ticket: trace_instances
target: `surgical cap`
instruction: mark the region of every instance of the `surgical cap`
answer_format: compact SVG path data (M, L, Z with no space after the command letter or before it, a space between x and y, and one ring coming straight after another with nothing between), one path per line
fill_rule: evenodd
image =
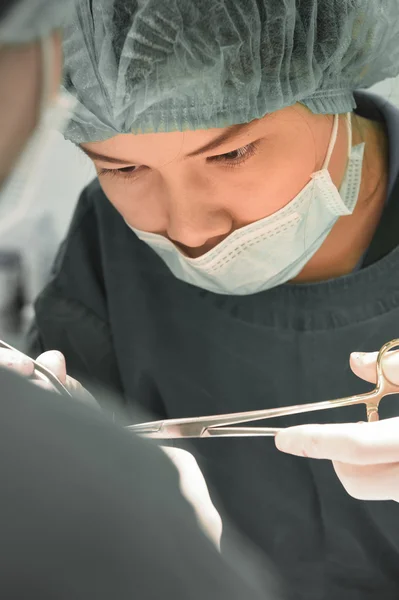
M55 29L62 26L66 11L71 9L71 4L70 0L4 0L1 10L0 33L0 45L28 43L47 36Z
M78 107L66 136L76 143L103 140L121 133L163 132L219 128L250 121L300 101L315 113L345 113L355 108L354 89L368 87L399 72L399 0L77 0L72 21L66 32L65 47L65 88L78 99Z

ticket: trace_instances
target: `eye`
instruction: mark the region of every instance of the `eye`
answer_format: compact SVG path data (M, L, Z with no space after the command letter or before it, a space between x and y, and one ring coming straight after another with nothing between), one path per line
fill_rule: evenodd
M119 169L101 169L97 172L99 176L106 176L117 177L127 179L135 177L138 173L143 167L138 167L133 165L133 166L124 167Z
M132 173L136 171L137 169L137 167L135 166L128 166L130 167L125 167L117 170L118 172L123 173Z
M225 163L226 166L234 166L242 164L248 160L256 153L259 142L254 142L227 153L207 158L208 162L216 162Z

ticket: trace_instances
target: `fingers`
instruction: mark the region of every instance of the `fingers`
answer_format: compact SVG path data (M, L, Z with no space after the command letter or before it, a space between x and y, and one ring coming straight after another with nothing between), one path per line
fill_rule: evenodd
M33 377L35 369L33 361L27 356L16 351L0 348L0 366L10 369L25 377ZM66 373L66 364L63 355L57 351L49 351L38 357L37 361L56 375L61 382L65 384L67 376Z
M192 454L182 449L167 447L161 447L178 469L180 476L180 484L182 493L195 510L199 522L207 536L220 548L220 541L222 533L222 523L221 518L211 500L206 482L196 460Z
M275 439L276 446L280 451L298 456L320 459L324 459L357 465L367 465L399 462L399 418L395 418L369 423L334 424L328 425L307 425L285 429L278 433Z
M64 356L59 351L48 351L40 356L36 361L51 371L66 387L71 394L77 399L89 405L98 409L100 408L98 404L91 394L76 380L69 376L67 374L66 362ZM54 389L50 382L38 379L36 383L42 387L54 391Z
M34 371L34 367L33 363L29 358L24 355L14 351L6 349L0 348L0 366L11 370L18 373L20 375L26 377L31 377Z
M83 402L88 405L97 409L100 409L100 406L92 395L83 387L81 383L67 375L65 384L69 392L77 399Z
M49 351L44 353L37 358L37 362L53 373L67 388L73 396L91 406L96 408L100 408L98 404L91 394L77 381L71 377L67 376L66 363L64 356L58 351ZM4 367L16 372L20 375L32 379L35 384L45 390L54 391L54 387L47 378L36 370L33 362L30 358L19 352L7 349L0 348L0 367Z
M398 484L399 478L399 463L392 463L380 465L354 465L337 462L333 464L336 472L347 493L358 500L392 500L399 501L399 488Z
M39 363L48 369L65 385L67 380L67 374L65 358L60 352L56 351L48 351L41 355L37 358L37 362Z
M376 364L378 353L374 352L375 353L352 353L350 357L350 365L354 374L368 382L376 383ZM383 361L383 367L385 376L393 383L399 385L399 351L395 351L387 354Z

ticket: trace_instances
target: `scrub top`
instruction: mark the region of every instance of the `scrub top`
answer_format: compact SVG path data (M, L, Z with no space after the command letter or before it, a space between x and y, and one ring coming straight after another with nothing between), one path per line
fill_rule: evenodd
M0 473L2 487L0 497L1 561L0 598L11 600L152 600L164 598L178 600L264 600L266 588L268 600L282 600L278 586L264 560L236 536L229 540L230 555L221 556L216 548L198 528L194 512L180 494L178 473L161 451L115 426L100 412L72 399L68 402L56 394L50 394L1 368Z
M97 180L82 193L67 239L58 254L52 279L37 301L35 326L32 335L32 353L57 348L66 355L69 373L89 386L96 381L121 393L127 413L132 405L143 408L160 418L186 417L270 408L337 398L370 390L370 385L354 377L347 362L352 351L375 351L399 333L399 229L394 218L399 219L399 111L382 99L363 93L357 95L358 114L385 122L390 141L389 192L386 208L362 268L349 275L320 283L282 286L250 296L239 297L213 294L177 280L157 255L134 235L105 197ZM217 505L226 517L271 558L285 580L287 600L397 600L399 596L399 504L388 502L364 502L353 499L344 491L329 462L308 460L278 453L271 438L200 439L191 443ZM358 406L268 421L267 425L286 426L309 422L341 422L365 420L365 408ZM399 416L399 400L394 396L382 401L382 417Z

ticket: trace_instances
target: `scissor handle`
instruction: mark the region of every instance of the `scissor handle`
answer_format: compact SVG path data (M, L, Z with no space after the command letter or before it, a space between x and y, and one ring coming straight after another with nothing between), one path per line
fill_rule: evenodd
M399 384L395 384L389 380L386 376L383 371L383 359L388 352L392 351L395 347L399 347L399 338L386 343L380 350L378 354L376 368L377 366L377 384L381 383L385 383L394 388L399 392Z
M383 397L390 394L399 393L399 385L394 383L385 375L383 367L383 361L386 355L397 347L399 347L399 339L395 339L383 345L378 354L376 364L377 380L373 398L365 402L366 406L368 421L373 421L378 419L378 415L379 405Z

